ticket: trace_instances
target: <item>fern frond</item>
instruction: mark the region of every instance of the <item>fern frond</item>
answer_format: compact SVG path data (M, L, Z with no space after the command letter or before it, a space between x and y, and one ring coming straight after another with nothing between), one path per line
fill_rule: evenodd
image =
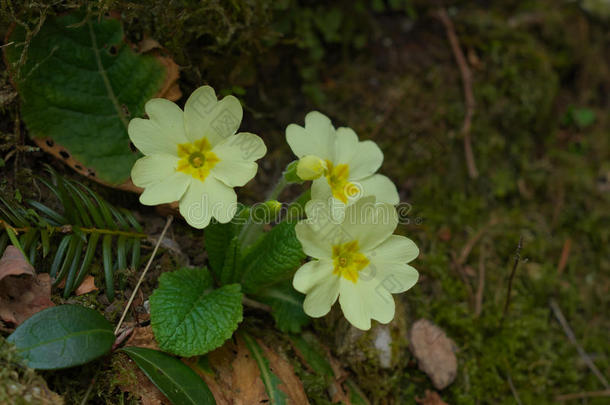
M147 235L142 232L142 227L129 210L113 206L92 190L81 183L60 177L52 168L47 167L49 179L39 178L40 182L50 190L61 207L60 212L38 201L28 200L25 204L11 203L0 197L0 254L4 251L9 242L21 250L33 265L40 256L44 260L51 252L51 241L55 242L57 247L50 259L49 273L55 286L65 281L63 296L68 297L76 287L80 285L91 269L100 244L107 298L114 300L115 271L128 268L128 264L134 268L139 267L141 242Z

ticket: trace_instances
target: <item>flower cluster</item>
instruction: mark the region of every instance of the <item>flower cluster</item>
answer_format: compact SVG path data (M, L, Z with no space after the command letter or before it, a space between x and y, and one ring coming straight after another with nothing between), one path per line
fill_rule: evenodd
M307 218L296 225L296 234L306 254L313 258L297 271L293 280L295 289L305 294L304 310L311 317L325 316L337 299L346 318L355 327L366 330L371 327L371 318L386 324L394 318L395 304L391 294L403 292L412 287L418 279L418 271L406 264L418 256L419 251L414 242L404 236L392 235L399 223L394 205L400 202L395 185L385 176L376 173L383 161L383 153L373 141L360 141L351 128L334 128L330 120L320 112L311 112L305 118L305 128L291 123L286 130L286 138L293 151L300 159L297 166L297 175L304 180L313 180L311 191L312 198L305 207Z
M285 138L298 159L295 176L303 180L312 180L311 197L305 208L307 217L295 226L296 235L304 250L312 259L297 270L293 280L293 288L305 294L304 309L309 316L318 317L325 315L338 299L346 319L359 329L369 329L373 319L386 324L394 317L395 306L392 295L410 289L418 279L418 272L407 264L418 256L418 249L409 238L393 235L398 223L395 206L399 201L397 189L388 177L376 173L383 161L383 153L373 141L361 141L352 129L343 127L335 129L329 118L318 112L310 112L305 118L305 126L288 125ZM145 155L135 163L131 173L133 184L144 189L140 197L141 204L154 205L178 201L180 213L191 226L204 229L214 217L220 224L232 221L237 209L237 199L234 187L243 186L256 175L258 167L255 161L264 156L267 149L259 136L249 133L237 133L243 114L240 102L232 95L219 100L211 87L205 86L196 90L185 103L184 111L175 104L165 99L152 99L145 106L148 119L135 118L130 121L128 131L131 141ZM246 244L252 232L242 231L240 242Z

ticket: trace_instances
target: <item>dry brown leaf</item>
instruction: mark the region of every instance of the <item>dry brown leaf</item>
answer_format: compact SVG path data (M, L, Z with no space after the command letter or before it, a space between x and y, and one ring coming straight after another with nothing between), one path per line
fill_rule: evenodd
M23 255L19 249L12 245L5 248L5 250L0 260L0 280L8 276L16 276L26 274L33 276L35 275L35 270Z
M413 324L409 337L411 350L418 362L419 368L429 376L437 389L442 390L453 382L457 374L457 359L455 354L456 346L454 342L448 338L443 330L431 322L425 319L420 319Z
M95 286L95 279L93 276L89 275L87 276L86 276L82 283L77 287L75 291L75 295L78 296L83 295L99 289Z
M215 398L218 405L246 405L266 403L270 401L260 376L260 371L256 362L243 341L239 339L229 340L220 348L208 354L209 365L213 373L206 372L197 367L193 367L194 359L188 359L184 362L188 364L204 379ZM269 367L283 383L279 388L286 393L287 404L299 405L308 403L301 381L297 378L291 365L277 353L269 348L259 340L257 340L269 362Z
M17 326L36 313L55 304L50 300L51 290L51 281L48 274L35 274L34 270L20 251L12 246L9 246L0 260L0 273L4 274L0 278L0 320Z
M142 347L156 350L160 350L159 346L154 338L152 327L149 325L145 327L136 327L130 337L125 344L125 346L131 346Z
M434 391L426 390L425 392L425 396L422 398L417 398L415 399L418 404L425 405L448 405L447 403L443 401L439 394Z

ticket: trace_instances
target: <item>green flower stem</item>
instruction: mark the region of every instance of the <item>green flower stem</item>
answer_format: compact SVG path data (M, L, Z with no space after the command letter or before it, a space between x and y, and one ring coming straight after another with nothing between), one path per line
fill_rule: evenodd
M264 224L260 223L256 223L252 222L252 215L250 215L247 220L240 233L238 238L240 246L247 246L253 243L260 234L262 230ZM277 199L281 193L286 187L288 183L284 176L282 176L274 187L269 193L265 201L273 200L277 200Z

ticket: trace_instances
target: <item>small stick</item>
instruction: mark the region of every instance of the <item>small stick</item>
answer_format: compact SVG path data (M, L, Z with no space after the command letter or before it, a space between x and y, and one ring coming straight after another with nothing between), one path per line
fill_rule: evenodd
M461 74L464 95L466 107L466 111L461 131L464 138L464 149L468 172L470 178L474 179L478 177L478 171L476 167L472 146L470 131L475 108L475 100L472 88L472 75L460 46L458 38L453 24L447 12L444 8L440 8L437 13L438 17L445 27L446 34L451 46L453 54Z
M251 299L244 296L242 300L243 305L253 308L259 309L267 312L271 312L272 308L268 305Z
M126 306L120 319L114 332L116 336L127 313L144 278L151 264L154 259L160 244L163 239L166 232L171 224L173 220L173 216L169 216L159 238L147 263L136 285Z
M484 254L482 249L479 260L478 284L475 299L475 317L479 317L481 315L484 289L485 281L485 259Z
M585 392L566 394L556 396L556 401L564 401L578 399L598 397L610 396L610 390L603 390L601 391L595 391Z
M519 396L517 391L514 385L511 377L510 374L507 374L507 379L509 386L517 404L520 405L522 405L522 403Z
M550 302L550 306L555 316L562 327L565 334L573 345L575 346L579 354L585 363L602 384L606 390L610 390L610 387L606 379L596 366L590 357L578 342L574 333L570 327L559 306L555 300L551 298Z
M521 236L516 250L514 262L509 278L508 282L508 286L506 299L504 308L503 313L500 324L502 324L507 315L509 309L511 298L512 286L514 277L519 263L521 258L520 256L522 245L523 237Z
M572 242L573 241L569 238L568 237L564 243L561 254L559 263L558 264L557 271L558 275L562 275L563 272L567 264L567 263L570 253Z

